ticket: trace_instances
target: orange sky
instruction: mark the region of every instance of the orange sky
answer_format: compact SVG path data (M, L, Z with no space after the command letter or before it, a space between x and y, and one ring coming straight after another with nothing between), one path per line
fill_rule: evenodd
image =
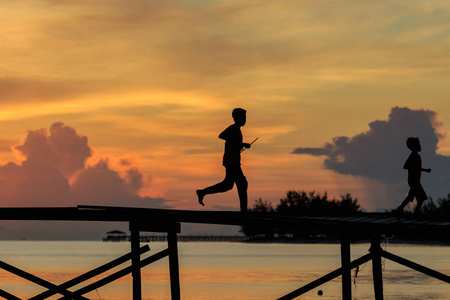
M261 197L276 203L288 190L327 191L332 197L351 192L369 210L377 207L366 199L371 191L362 183L365 179L324 169L322 157L290 154L296 147L321 147L337 136L353 136L368 130L370 122L387 119L392 107L427 109L438 113L442 133L450 127L449 90L450 4L440 1L322 1L89 1L26 0L1 2L0 81L0 160L3 166L11 161L19 166L26 156L13 148L24 143L28 133L61 122L87 138L93 154L86 160L86 168L103 159L108 159L108 168L117 172L126 181L126 171L135 168L142 174L142 184L130 193L169 200L166 204L179 209L202 209L197 203L194 190L220 181L225 173L221 164L223 144L216 136L232 122L231 109L243 106L248 112L247 125L242 129L247 142L259 137L253 148L243 153L243 169L249 181L249 202ZM239 208L236 190L205 199L206 209ZM449 156L450 148L443 138L438 152ZM75 182L77 174L70 174L69 183ZM63 202L74 206L80 203Z

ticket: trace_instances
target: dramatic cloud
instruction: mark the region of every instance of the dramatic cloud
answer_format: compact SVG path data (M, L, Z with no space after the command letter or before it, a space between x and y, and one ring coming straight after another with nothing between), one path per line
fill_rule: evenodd
M407 192L406 179L406 172L402 168L403 164L410 152L404 143L408 137L419 137L422 145L422 150L421 154L424 167L429 167L433 169L432 174L423 176L424 186L428 193L434 198L445 196L450 192L448 185L450 181L450 157L437 154L439 140L445 139L445 134L438 132L443 123L438 121L438 113L427 110L412 110L408 108L394 107L391 112L387 121L375 121L369 124L369 130L353 137L335 137L331 143L326 143L323 148L295 148L293 154L305 154L317 156L324 156L324 167L341 174L357 176L364 178L363 183L369 185L382 185L385 189L384 194L374 192L375 189L371 189L372 196L370 200L378 203L373 207L382 208L387 208L398 205L403 194Z
M88 144L88 140L86 136L79 135L74 128L67 126L62 123L56 123L51 126L49 131L42 129L29 131L24 143L14 148L25 159L19 164L10 162L0 167L0 199L1 206L75 206L81 203L86 204L154 207L162 207L164 204L162 199L153 199L146 197L141 197L138 193L144 186L144 177L140 170L123 159L120 165L123 169L115 170L110 167L107 159L102 159L90 165L86 165L88 160L92 155L92 150Z
M60 123L54 123L49 130L43 129L29 131L23 143L14 148L24 160L19 164L11 162L0 166L0 206L11 207L75 206L80 204L91 205L103 205L160 208L167 207L164 199L157 199L140 196L139 192L148 183L141 171L126 160L122 160L119 165L120 170L112 169L107 159L101 159L93 163L87 163L93 152L88 143L87 137L77 133L75 129ZM98 239L107 231L117 228L126 229L126 224L104 223L94 225L89 222L81 224L73 222L16 222L2 221L0 225L0 238L63 239Z

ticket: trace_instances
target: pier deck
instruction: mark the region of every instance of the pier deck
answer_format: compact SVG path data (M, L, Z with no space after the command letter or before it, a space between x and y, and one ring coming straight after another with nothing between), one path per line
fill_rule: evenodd
M181 230L180 223L192 223L262 227L269 228L295 228L297 232L330 234L341 237L341 259L342 267L278 299L293 299L339 276L342 276L342 300L351 299L351 269L372 260L375 300L383 300L383 287L381 263L382 257L396 262L450 284L450 277L385 251L380 246L381 235L398 235L414 233L418 236L425 236L429 238L448 238L450 230L450 220L416 220L396 217L390 214L376 213L362 213L351 216L282 216L273 214L249 213L214 211L198 211L140 208L93 206L79 206L77 207L40 207L26 208L18 207L0 208L0 220L82 221L129 222L131 241L131 252L128 254L132 262L130 267L123 270L119 276L132 273L133 279L133 300L142 300L140 269L145 266L164 257L169 257L169 264L172 299L181 299L179 278L177 240L177 235ZM47 295L61 294L72 299L83 299L87 289L71 292L62 285L56 286L0 261L0 267L49 289ZM167 232L168 249L141 260L140 232ZM350 243L362 239L368 239L372 242L369 253L354 261L350 261ZM8 299L19 299L5 291L0 290L0 295ZM32 299L46 299L41 296L37 296ZM111 281L102 281L97 284L105 284Z

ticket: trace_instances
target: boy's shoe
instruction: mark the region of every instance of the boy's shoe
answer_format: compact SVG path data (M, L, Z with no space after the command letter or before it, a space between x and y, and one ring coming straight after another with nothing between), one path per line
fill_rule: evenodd
M196 193L198 197L198 201L200 205L204 206L205 204L203 202L204 195L202 191L200 190L196 190Z

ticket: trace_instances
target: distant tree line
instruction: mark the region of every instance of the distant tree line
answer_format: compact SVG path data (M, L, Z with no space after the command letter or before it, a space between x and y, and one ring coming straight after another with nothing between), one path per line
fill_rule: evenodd
M314 191L310 192L300 191L288 191L286 197L282 198L278 204L274 205L270 202L260 199L256 200L253 206L249 211L255 213L263 213L271 215L296 216L347 216L357 214L361 212L357 199L352 197L351 194L340 195L340 199L329 199L327 192L321 194ZM279 238L314 238L316 237L305 236L302 232L301 228L266 228L259 225L257 228L249 226L243 226L241 230L246 236L256 238L272 238L276 236Z
M310 192L300 191L288 191L285 197L280 199L279 203L275 205L270 202L259 199L255 200L253 207L249 209L250 213L257 213L271 215L275 216L279 215L288 216L349 216L361 214L361 208L358 202L357 198L353 198L350 194L341 195L339 200L335 198L330 199L327 193L321 194L314 191ZM312 237L309 232L307 236L300 228L270 228L262 226L255 227L249 226L242 226L241 232L248 237L259 239L285 238L288 239L314 239L321 238L320 232ZM439 198L436 202L431 199L426 201L422 207L422 214L423 218L436 219L444 219L448 220L450 217L450 194L445 198ZM414 218L413 212L406 212L403 216ZM328 239L333 238L328 235Z

